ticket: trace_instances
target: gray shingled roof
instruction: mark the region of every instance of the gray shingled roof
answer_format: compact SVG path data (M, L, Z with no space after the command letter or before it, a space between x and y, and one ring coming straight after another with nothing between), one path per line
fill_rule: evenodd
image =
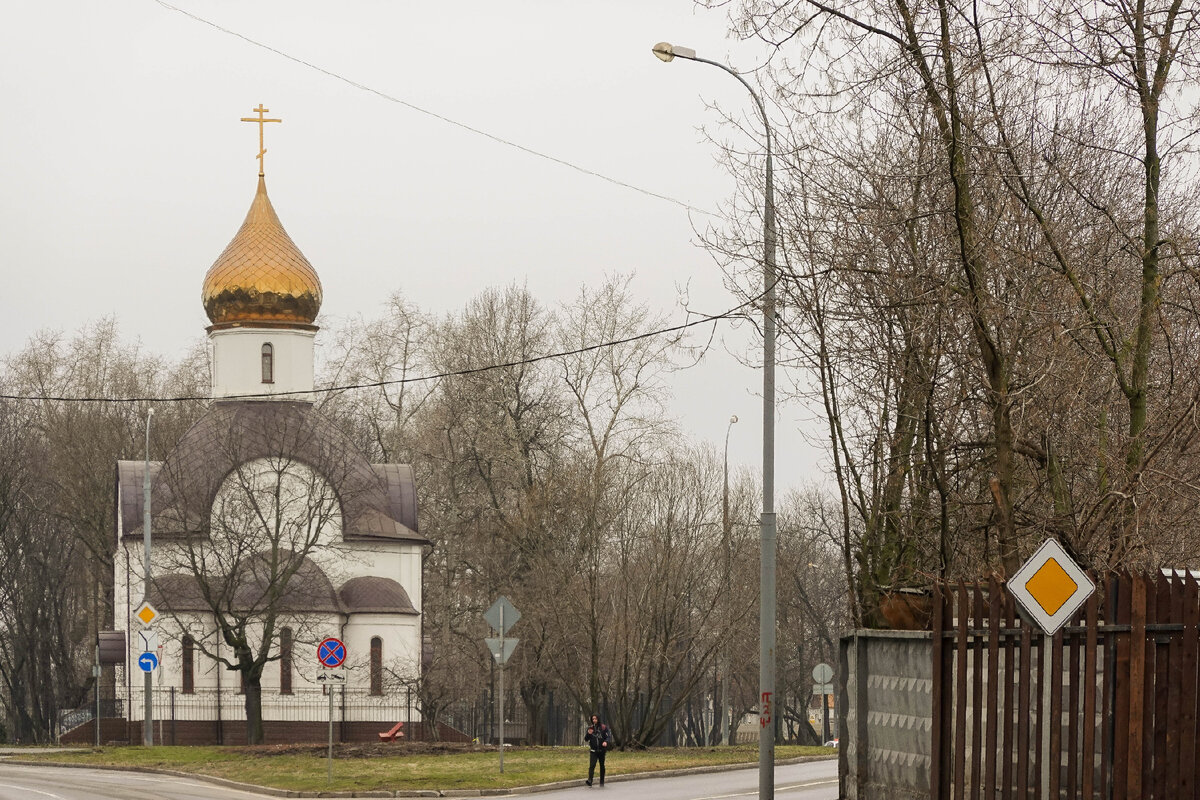
M346 613L346 609L325 572L309 558L305 556L293 576L287 581L285 593L281 596L278 610L288 612L323 612ZM204 597L199 579L195 575L171 574L157 577L153 580L150 595L153 604L173 612L210 611L210 607ZM221 606L239 611L245 611L263 607L263 597L270 580L256 568L266 563L266 559L260 556L244 563L231 597L218 597L217 601ZM218 596L225 581L222 575L207 576L206 580ZM282 557L287 558L288 554L285 550Z
M170 536L205 532L213 499L226 476L239 465L264 457L278 455L293 458L313 469L332 485L341 498L344 539L383 539L429 543L418 531L415 484L411 465L371 464L347 437L308 403L279 401L219 401L188 430L164 462L151 464L155 535ZM123 534L140 538L142 523L142 494L143 462L121 461L116 466Z
M123 523L122 528L127 535L135 526L140 530L143 521L144 503L144 487L145 461L117 461L117 485L122 488L118 495L120 504L116 511ZM151 481L155 480L162 466L162 462L150 462Z
M352 579L346 582L339 591L340 598L348 612L371 613L394 613L417 614L406 591L398 582L389 578L374 576L366 576Z

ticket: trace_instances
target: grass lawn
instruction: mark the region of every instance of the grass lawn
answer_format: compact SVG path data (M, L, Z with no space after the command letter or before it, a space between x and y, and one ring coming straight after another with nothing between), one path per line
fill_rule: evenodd
M478 746L422 746L422 742L392 745L335 745L332 782L327 782L326 747L313 745L242 747L109 747L40 755L17 756L20 760L95 765L159 768L219 777L251 784L298 791L474 789L498 789L585 778L588 759L585 747L506 747L503 774L499 774L497 750ZM733 747L689 748L658 748L646 751L612 752L607 759L608 776L689 767L738 763L757 764L757 745L742 745ZM777 760L809 755L833 756L835 750L817 747L777 746Z

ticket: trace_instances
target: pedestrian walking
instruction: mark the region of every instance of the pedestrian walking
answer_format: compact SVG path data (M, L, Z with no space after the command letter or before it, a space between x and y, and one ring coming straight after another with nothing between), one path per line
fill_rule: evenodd
M597 714L591 714L585 738L589 746L589 767L586 785L592 786L597 762L599 766L599 785L604 787L605 779L605 756L614 743L610 727L601 721Z

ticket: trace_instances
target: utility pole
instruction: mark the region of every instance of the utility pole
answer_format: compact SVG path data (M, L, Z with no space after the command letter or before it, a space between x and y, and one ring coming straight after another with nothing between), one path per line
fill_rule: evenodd
M145 438L143 531L144 545L144 582L143 603L148 603L151 579L151 482L149 452L150 448L150 429L154 408L150 407L147 412L146 433ZM144 697L143 746L153 747L153 683L152 670L146 670L144 674Z
M732 563L731 550L731 525L729 497L728 446L732 425L738 422L737 415L731 415L726 431L723 464L723 482L722 527L724 564L726 580L730 579ZM721 744L729 747L731 738L731 704L730 700L732 659L727 646L722 653L721 712Z

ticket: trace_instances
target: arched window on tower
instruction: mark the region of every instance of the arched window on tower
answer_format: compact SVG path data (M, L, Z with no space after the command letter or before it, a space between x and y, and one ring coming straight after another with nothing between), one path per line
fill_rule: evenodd
M195 690L194 681L194 649L195 651L194 639L189 635L185 634L182 640L182 657L181 661L182 675L182 692L185 694L193 694Z
M382 661L383 645L381 637L372 637L370 644L370 695L383 695L383 670Z
M262 383L273 383L273 345L270 343L263 343L261 350Z
M280 633L280 694L292 694L292 671L293 641L292 630L285 626Z

